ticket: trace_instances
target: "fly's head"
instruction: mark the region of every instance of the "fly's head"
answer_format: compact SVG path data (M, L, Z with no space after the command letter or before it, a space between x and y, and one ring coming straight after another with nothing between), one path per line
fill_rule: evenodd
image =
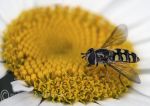
M91 48L85 53L81 53L82 56L83 54L82 58L85 58L87 60L90 65L94 65L95 63L96 57L95 52L93 48Z

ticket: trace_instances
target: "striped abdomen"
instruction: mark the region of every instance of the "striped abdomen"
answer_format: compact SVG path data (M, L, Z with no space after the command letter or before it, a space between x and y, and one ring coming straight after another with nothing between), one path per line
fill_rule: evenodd
M116 61L120 62L124 62L135 63L139 61L139 57L137 57L137 55L135 53L131 52L127 51L129 50L121 49L117 49L113 50L113 55L112 60L118 62Z

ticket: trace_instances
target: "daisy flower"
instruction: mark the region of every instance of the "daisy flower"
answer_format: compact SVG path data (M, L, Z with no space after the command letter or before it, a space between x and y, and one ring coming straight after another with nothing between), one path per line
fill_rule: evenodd
M26 106L24 105L33 106L47 106L51 105L55 106L59 106L71 104L77 106L81 105L95 106L100 104L105 106L120 105L125 106L129 105L144 106L150 105L149 80L149 73L148 69L150 68L148 64L150 59L149 52L150 40L148 28L150 24L149 0L128 0L124 1L114 0L98 0L94 1L90 0L83 1L77 0L32 0L28 1L18 0L0 0L0 23L1 45L1 52L0 75L1 81L11 72L15 79L11 83L14 92L17 92L17 94L12 95L7 92L7 90L2 90L0 97L2 101L0 101L0 106ZM139 74L141 80L141 84L134 84L125 77L121 77L122 84L118 78L118 74L110 68L108 68L109 78L110 76L109 82L105 76L106 69L102 66L87 68L86 63L81 57L80 53L86 51L92 47L96 49L100 48L105 42L115 27L120 24L127 24L129 32L127 41L121 45L114 46L110 49L121 48L136 52L142 60L137 64L131 64L131 67L140 70ZM6 100L4 96L10 96Z

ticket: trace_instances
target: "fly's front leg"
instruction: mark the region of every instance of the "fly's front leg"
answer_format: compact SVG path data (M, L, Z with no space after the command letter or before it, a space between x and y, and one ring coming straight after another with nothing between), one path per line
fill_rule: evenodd
M98 65L98 61L96 64L96 68Z
M106 68L105 78L109 81L110 80L109 75L107 68L107 66L108 65L104 64L105 70Z
M89 67L92 65L90 64L85 65L88 67Z
M126 87L125 86L122 81L121 78L121 74L119 74L119 78L120 82L122 85L122 86Z
M87 71L88 70L92 70L92 65L88 63L86 66Z
M95 70L98 65L98 63L95 65L87 64L86 67L91 70ZM94 66L94 67L93 68L93 66ZM96 67L95 68L95 66L96 66Z

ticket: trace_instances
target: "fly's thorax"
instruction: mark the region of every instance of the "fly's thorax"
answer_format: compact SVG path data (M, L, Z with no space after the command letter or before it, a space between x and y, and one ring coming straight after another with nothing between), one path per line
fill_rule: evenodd
M99 63L106 63L112 60L109 58L112 57L112 51L111 51L107 49L99 49L94 52L96 52L97 60Z
M99 49L94 52L96 53L98 57L102 56L107 57L105 56L109 56L109 50L107 49Z
M118 62L122 62L135 63L139 61L139 58L136 54L125 49L116 49L112 51L114 52L113 53L112 60Z

